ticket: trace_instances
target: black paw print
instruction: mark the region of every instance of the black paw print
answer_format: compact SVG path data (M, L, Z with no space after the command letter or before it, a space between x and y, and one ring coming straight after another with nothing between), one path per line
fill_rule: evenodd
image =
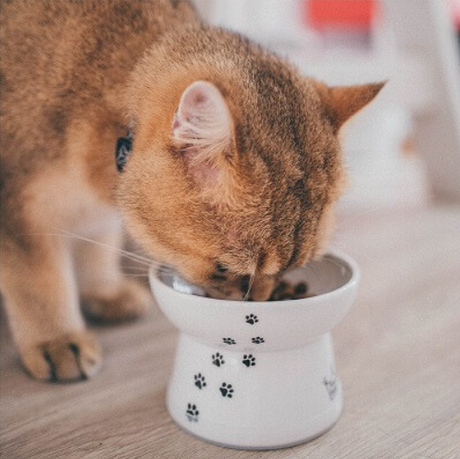
M265 342L264 338L260 337L254 337L256 338L252 338L252 343L256 344L260 344Z
M256 315L252 314L246 316L246 323L247 323L252 325L258 322L258 319Z
M219 367L225 363L225 362L222 355L221 354L217 352L217 353L212 355L212 363L218 367Z
M221 384L220 391L223 397L225 397L232 398L234 391L234 390L231 384L223 383Z
M331 371L331 377L328 379L326 376L323 380L323 383L325 386L329 396L330 400L333 400L337 394L337 380L336 375L334 371Z
M236 344L236 341L234 339L230 338L223 338L223 341L225 344L232 345Z
M198 411L196 406L197 405L188 403L188 408L186 411L186 415L189 421L192 422L197 422L198 420L199 411Z
M205 380L205 377L199 373L195 375L194 374L195 384L199 389L205 388L207 384Z
M244 355L243 358L242 363L248 367L257 365L256 364L256 360L255 357L251 354L247 355Z

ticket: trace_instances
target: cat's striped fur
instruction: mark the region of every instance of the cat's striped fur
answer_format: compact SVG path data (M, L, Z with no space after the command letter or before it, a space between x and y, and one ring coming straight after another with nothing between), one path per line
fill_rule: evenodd
M178 269L189 279L208 288L215 295L240 298L251 285L250 298L267 299L277 275L321 253L330 230L333 206L343 188L344 175L337 133L342 123L376 96L381 84L332 89L299 73L294 67L240 36L202 24L193 8L185 0L82 0L21 0L1 2L1 250L1 282L11 326L23 363L34 378L72 380L93 375L99 367L101 356L94 338L86 332L79 306L80 297L91 315L116 320L141 315L149 301L144 290L121 275L115 254L52 235L58 230L72 231L114 246L121 246L119 213L131 231L152 256ZM118 138L126 134L128 128L134 131L133 151L121 175L116 172L114 149Z

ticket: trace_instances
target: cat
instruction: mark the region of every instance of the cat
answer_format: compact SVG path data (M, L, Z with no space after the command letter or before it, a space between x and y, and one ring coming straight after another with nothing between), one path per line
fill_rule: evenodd
M1 2L1 286L11 329L22 363L32 378L55 381L75 381L92 377L100 368L103 354L94 336L86 330L79 303L91 317L109 321L130 319L144 315L152 299L141 285L122 275L117 251L105 248L122 246L122 223L151 257L219 297L267 300L280 273L303 264L323 251L332 226L334 205L347 182L337 135L343 123L377 96L384 83L335 88L301 74L294 66L237 34L204 24L191 3L185 0L138 1L134 0L18 0ZM69 236L69 232L100 242L97 246ZM118 142L124 149L117 168L114 151Z

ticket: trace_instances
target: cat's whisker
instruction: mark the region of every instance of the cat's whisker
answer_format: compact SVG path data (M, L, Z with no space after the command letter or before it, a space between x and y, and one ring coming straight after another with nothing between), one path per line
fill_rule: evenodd
M143 274L125 274L125 277L134 278L147 278L150 277L146 274L142 275Z
M145 269L147 268L142 266L138 267L134 266L128 266L130 267L123 266L121 270L125 273L147 273L149 269Z
M152 264L148 266L150 267L154 267L159 270L167 271L172 272L176 272L175 268L165 265L160 262L157 264ZM123 270L131 270L129 269L147 272L149 268L142 265L141 266L133 265L126 265L128 266L123 266Z
M62 235L66 235L86 242L92 243L117 251L118 253L122 253L138 260L138 261L142 261L149 265L153 264L158 263L151 259L119 248L88 238L70 232L62 229L57 229L58 232L62 233Z
M123 266L122 270L124 274L135 274L148 276L148 269L142 266L143 267L137 267L135 266L129 267ZM163 267L160 266L154 269L157 273L166 274L172 274L176 272L176 271L172 269L167 267Z
M127 265L122 267L124 268L122 269L131 269L143 271L147 271L147 267L135 265ZM160 264L159 267L161 266Z
M123 266L123 269L133 269L142 271L148 271L149 268L152 267L163 270L168 270L172 272L176 271L174 267L170 266L158 261L152 260L153 262L149 264L146 266L141 263L140 265L127 265Z
M52 236L72 238L78 240L96 245L107 250L117 253L121 256L132 261L140 264L148 268L152 266L156 267L157 269L174 271L173 267L161 262L141 256L136 254L116 247L111 245L75 234L63 230L57 229L61 233L30 233L26 236Z
M255 273L254 273L250 275L249 286L248 284L248 289L243 299L243 301L247 301L249 297L254 281L255 277Z

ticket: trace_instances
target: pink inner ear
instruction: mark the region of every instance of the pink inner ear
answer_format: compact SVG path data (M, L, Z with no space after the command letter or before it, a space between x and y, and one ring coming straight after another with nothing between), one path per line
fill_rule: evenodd
M185 91L180 102L177 115L179 119L191 122L196 117L202 115L206 110L216 111L220 95L219 91L210 83L198 81L189 86ZM210 106L206 107L206 102Z
M209 185L218 181L224 162L221 156L228 148L231 139L232 121L227 105L219 90L211 83L203 81L196 81L185 90L181 98L172 126L173 135L176 145L181 146L188 169L198 184Z
M194 147L190 147L184 150L183 157L187 166L187 168L193 179L197 183L203 186L213 186L217 184L220 176L220 172L218 168L207 162L198 162L194 161L194 157L196 156L196 152L194 152Z
M174 131L180 127L180 123L177 117L177 114L175 114L175 116L173 126L173 131Z
M191 107L196 107L205 102L207 98L206 93L205 95L206 90L200 87L196 87L191 90L188 94L189 100L190 98L189 105Z

